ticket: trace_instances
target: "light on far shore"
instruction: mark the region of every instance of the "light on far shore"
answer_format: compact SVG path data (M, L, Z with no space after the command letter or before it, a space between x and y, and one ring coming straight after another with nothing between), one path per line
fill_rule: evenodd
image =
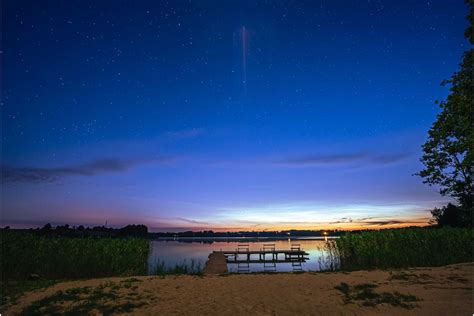
M328 233L329 232L325 231L322 233L324 237L324 239L327 243L328 239Z

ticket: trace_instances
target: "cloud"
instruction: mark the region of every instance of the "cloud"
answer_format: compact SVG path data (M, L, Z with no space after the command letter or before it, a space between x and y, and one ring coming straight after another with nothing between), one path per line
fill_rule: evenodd
M202 221L195 220L179 217L178 216L177 220L191 224L202 225L209 225L209 223Z
M336 221L326 223L331 225L338 224L349 224L363 227L364 226L372 227L370 226L382 226L406 224L427 224L427 218L406 218L398 219L382 218L374 216L370 216L372 217L368 217L352 219L351 217L343 217Z
M142 164L156 162L164 162L169 160L168 158L158 157L159 158L147 159L125 160L110 158L112 159L101 159L81 164L59 167L17 167L5 165L1 165L2 179L5 182L30 183L51 183L68 176L92 176L103 173L118 172L123 172Z
M348 153L344 154L338 154L322 155L318 154L289 158L274 162L277 164L292 166L315 166L326 165L347 164L358 163L356 164L386 165L400 161L410 156L411 155L406 153L386 154L362 153Z
M360 154L339 154L337 155L312 155L293 158L286 159L280 162L285 164L302 165L328 164L332 164L345 163L359 160L365 157Z
M362 221L361 224L368 226L382 226L400 224L404 224L408 223L406 221L394 220L382 220L378 221Z

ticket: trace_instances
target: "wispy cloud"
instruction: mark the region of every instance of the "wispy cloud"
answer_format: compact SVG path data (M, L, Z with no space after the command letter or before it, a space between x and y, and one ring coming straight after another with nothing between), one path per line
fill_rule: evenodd
M209 223L208 222L195 220L185 218L181 217L178 217L177 220L183 222L190 224L199 225L207 225L208 227Z
M361 225L368 226L384 226L401 224L405 224L409 223L410 224L419 223L418 221L414 222L410 221L392 220L381 220L379 221L364 221L360 223ZM427 224L427 222L423 222L423 224Z
M339 220L327 222L327 224L332 225L339 225L341 224L354 225L362 227L384 226L403 225L427 225L429 217L428 216L429 212L426 210L426 216L419 217L413 216L408 216L395 218L391 217L383 216L372 216L359 218L345 217L340 218Z
M410 154L404 153L377 154L371 153L345 153L343 154L331 154L327 155L319 154L308 155L288 158L276 161L276 164L292 166L312 166L325 165L348 164L360 164L383 165L394 163L402 160L410 156Z
M100 159L80 164L58 167L32 167L34 166L18 167L6 165L1 165L2 179L5 182L34 183L49 183L54 182L64 177L71 176L92 176L103 173L118 172L124 172L139 165L150 163L159 163L169 161L171 158L161 157L157 157L157 158L126 160L112 158L104 159Z

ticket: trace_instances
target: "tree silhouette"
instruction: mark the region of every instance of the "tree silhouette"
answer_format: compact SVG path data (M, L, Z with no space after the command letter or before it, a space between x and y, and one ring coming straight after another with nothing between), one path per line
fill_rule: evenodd
M448 226L461 227L465 226L469 223L469 219L465 219L466 212L461 208L450 203L448 205L441 208L436 208L433 210L431 212L436 223L439 227Z
M460 205L460 209L468 213L462 218L472 218L473 204L473 160L474 140L473 117L474 84L473 75L474 52L472 48L464 53L462 62L459 71L453 74L450 80L444 81L442 85L450 84L450 93L446 100L438 102L442 110L430 129L428 139L422 148L424 152L421 160L425 168L417 174L424 178L423 183L439 186L441 195L448 195L456 199ZM473 0L468 0L470 12L467 18L470 25L464 34L473 45L473 34L472 30L473 18Z

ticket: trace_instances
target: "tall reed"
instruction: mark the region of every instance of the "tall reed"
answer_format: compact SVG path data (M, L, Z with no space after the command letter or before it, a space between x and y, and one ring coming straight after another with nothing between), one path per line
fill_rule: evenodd
M447 228L416 228L392 229L354 233L348 233L335 240L333 244L328 245L329 251L335 259L339 258L341 270L354 270L361 269L436 266L464 262L471 262L473 258L473 245L474 237L472 229L445 227Z
M130 238L126 239L50 237L39 236L31 233L0 230L1 253L0 268L2 275L2 280L20 280L28 278L33 273L49 279L105 277L112 276L143 275L147 273L148 256L150 249L149 243L146 239Z
M178 263L173 266L166 266L164 261L158 261L151 271L151 274L163 276L168 275L179 275L183 274L190 275L201 275L203 268L201 261L193 259L191 259L189 265L185 259L182 263Z

